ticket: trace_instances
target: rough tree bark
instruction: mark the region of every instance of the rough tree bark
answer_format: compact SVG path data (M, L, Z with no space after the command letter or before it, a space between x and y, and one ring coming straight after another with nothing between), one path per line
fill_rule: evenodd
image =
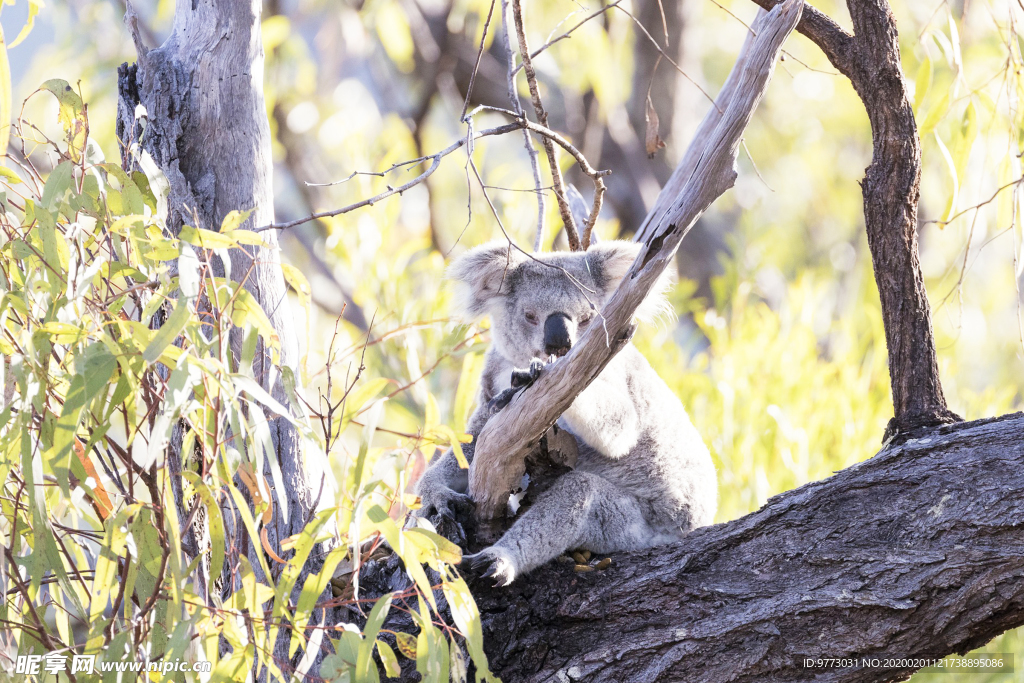
M165 175L169 184L167 228L176 235L185 223L216 231L231 210L251 210L243 229L274 223L270 134L263 93L263 52L260 31L261 4L259 0L193 0L177 3L172 34L162 46L154 49L143 46L130 5L126 17L138 51L138 64L120 68L119 136L125 144L139 141ZM270 248L232 249L229 265L214 259L214 271L242 283L253 294L270 319L280 343L280 368L272 363L270 351L260 343L253 366L254 376L281 404L289 405L282 383L282 368L287 372L297 368L298 344L277 248L277 235L272 231L261 235ZM268 415L275 451L283 477L284 490L271 490L276 499L273 522L266 526L270 545L284 558L290 553L280 549L279 540L300 532L316 510L333 505L333 485L324 455L311 449L303 450L297 430L286 419ZM232 589L231 579L238 576L238 553L246 553L257 576L263 573L255 555L262 552L258 539L250 539L237 519L228 532L227 547L233 550L223 568L210 568L208 592ZM167 458L181 521L186 518L188 501L181 500L179 471L187 465L188 455L175 452L173 443ZM287 637L282 638L275 653L279 664L288 669ZM145 126L134 120L139 103L145 108ZM231 339L236 359L241 340ZM204 550L201 546L184 549L193 555ZM264 469L267 481L273 481L268 463Z
M879 454L830 478L778 495L761 509L736 521L695 530L681 543L640 553L614 555L611 568L579 575L571 565L552 563L507 589L491 589L485 580L472 585L485 625L485 641L493 671L507 683L621 683L821 681L862 683L905 680L915 669L854 667L826 670L803 666L803 658L926 657L969 652L1007 629L1024 624L1024 442L1024 414L938 428L925 437L886 447Z
M886 430L886 438L904 437L917 428L953 422L962 419L947 408L939 377L930 308L920 267L917 236L921 151L919 136L900 62L899 36L888 0L847 0L855 32L851 36L828 17L809 7L797 29L811 39L839 71L849 78L864 105L872 128L873 156L862 185L866 229L881 303L888 351L894 415ZM770 8L777 4L774 0L753 0L763 8Z

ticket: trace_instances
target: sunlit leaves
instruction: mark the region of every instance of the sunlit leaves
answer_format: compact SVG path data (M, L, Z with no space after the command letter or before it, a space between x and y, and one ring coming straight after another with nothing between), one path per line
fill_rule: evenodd
M9 59L7 51L8 49L2 28L0 28L0 153L5 154L9 143L11 128L11 120L13 115L12 106L13 101L12 94L12 84ZM4 178L9 178L13 173L5 169ZM19 178L16 182L20 182Z
M84 103L78 93L73 90L69 83L61 79L52 79L44 83L41 89L49 91L57 98L59 106L58 113L58 120L64 129L68 155L71 160L77 163L84 152L86 140L88 133L88 122L86 116Z

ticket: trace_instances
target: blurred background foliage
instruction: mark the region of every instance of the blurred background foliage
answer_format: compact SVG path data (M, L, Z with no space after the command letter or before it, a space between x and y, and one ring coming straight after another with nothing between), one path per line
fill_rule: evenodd
M685 403L716 459L720 474L720 522L748 513L776 493L825 476L877 452L891 409L883 330L864 228L859 181L870 159L872 138L857 94L808 39L795 34L746 135L736 187L713 206L682 245L673 300L680 319L638 333L638 345ZM1024 18L1020 3L1003 0L915 2L892 0L923 146L920 228L921 262L932 304L943 384L952 409L969 420L1019 410L1022 404L1021 239L1024 59L1016 28ZM360 201L416 174L403 168L385 177L358 175L343 184L312 188L439 150L466 133L459 120L490 3L486 0L270 0L264 5L265 87L274 143L276 211L282 221ZM366 396L389 395L371 455L416 473L438 448L418 436L441 424L464 428L487 336L450 322L442 271L450 254L500 235L481 188L457 152L425 183L371 207L289 230L280 236L286 259L310 281L313 306L298 307L305 348L304 382L311 396L322 388L327 361L354 376L364 356ZM531 48L558 36L598 9L608 8L535 59L552 127L568 136L597 168L613 169L598 231L603 238L632 235L665 181L726 75L757 9L747 0L624 0L613 7L605 1L537 0L525 4ZM136 57L117 1L48 0L26 40L9 50L16 106L49 77L77 83L89 108L91 138L115 161L116 67ZM534 240L536 204L528 159L518 134L478 141L473 156L508 234L526 248ZM509 106L499 10L495 11L470 104ZM153 47L169 35L174 0L139 0L144 39ZM668 147L649 158L644 146L648 92ZM18 1L0 14L6 36L18 36L33 6ZM30 100L26 119L56 126L56 108L48 97ZM339 478L360 439L347 433L331 456ZM1012 633L987 646L986 651L1024 653L1024 637ZM844 3L824 0L814 5L850 31ZM566 176L589 198L592 186L562 153ZM556 242L557 206L548 191L546 245ZM344 307L337 345L349 351L328 357L328 346ZM474 119L477 130L505 120L484 112Z

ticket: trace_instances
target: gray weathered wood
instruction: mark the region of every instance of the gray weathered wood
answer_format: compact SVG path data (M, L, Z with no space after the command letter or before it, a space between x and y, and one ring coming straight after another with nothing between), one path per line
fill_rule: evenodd
M120 130L132 130L131 120L137 103L124 98L136 93L147 115L141 144L165 174L170 187L167 226L175 235L186 224L217 231L228 211L249 209L252 213L242 227L250 229L274 222L271 142L263 91L263 51L260 33L261 3L257 0L185 0L177 3L172 34L162 46L151 49L143 45L137 29L133 33L139 58L136 68L123 67L119 121ZM277 503L272 523L267 526L269 542L282 556L279 541L300 531L316 510L333 504L333 487L324 453L303 449L297 431L286 419L270 416L272 437L285 488L273 491ZM261 236L270 246L231 250L230 264L213 263L216 271L244 284L266 312L280 341L280 367L295 371L298 361L298 344L279 257L276 232L268 231ZM229 525L228 549L233 549L221 577L225 591L238 574L238 551L246 553L256 574L262 574L256 554L261 552L258 539L250 539L239 521ZM275 367L269 350L260 343L253 368L255 376L279 402L288 405L279 368ZM275 654L282 665L288 662L286 636ZM182 468L182 454L169 453L170 467ZM231 343L237 359L241 340L234 334ZM125 20L132 29L136 19L130 6ZM211 568L211 584L221 575L221 568ZM267 481L272 481L269 466L265 470Z
M803 6L803 0L788 0L771 11L760 14L753 27L756 36L746 43L730 78L735 88L724 91L717 105L722 113L713 124L701 125L702 136L694 140L686 157L694 159L693 170L667 207L648 230L644 249L601 314L601 324L592 325L569 354L547 368L538 381L498 414L481 433L470 473L470 492L477 504L477 512L484 520L500 516L505 510L508 493L521 481L525 459L532 447L631 336L632 316L673 258L683 237L709 205L733 184L736 174L734 166L741 135L770 80L780 47L799 20ZM708 116L719 116L716 109Z

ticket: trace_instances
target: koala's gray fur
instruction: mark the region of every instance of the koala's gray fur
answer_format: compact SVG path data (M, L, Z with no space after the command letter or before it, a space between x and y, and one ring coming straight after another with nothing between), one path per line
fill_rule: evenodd
M580 452L574 469L558 478L494 545L466 559L504 584L571 549L582 548L598 553L639 549L677 540L693 528L711 523L717 506L717 479L711 456L680 402L631 342L624 347L558 421L578 439ZM465 290L464 311L473 317L492 316L492 345L486 356L477 409L467 430L476 436L488 419L507 402L513 371L552 357L548 320L553 319L570 347L588 325L601 325L598 313L635 259L640 245L631 242L611 241L592 246L588 251L534 254L531 258L509 248L506 242L484 245L465 254L452 265L448 273ZM467 475L450 452L431 463L417 487L422 500L420 516L447 515L470 504ZM644 316L664 303L656 292L638 315ZM557 350L559 355L568 350L562 345Z

